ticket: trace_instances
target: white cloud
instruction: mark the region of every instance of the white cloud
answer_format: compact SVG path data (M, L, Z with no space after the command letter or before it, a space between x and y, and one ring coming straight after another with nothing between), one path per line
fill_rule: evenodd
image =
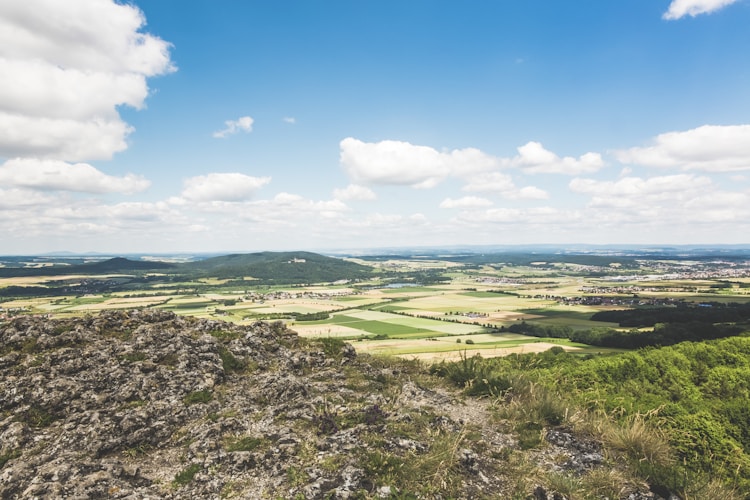
M672 0L667 11L663 14L663 18L667 20L674 20L679 19L687 15L694 17L698 15L711 13L734 3L739 0Z
M334 198L338 200L347 201L371 201L377 199L377 195L370 189L364 186L353 184L349 184L345 189L334 189Z
M474 225L480 225L484 223L511 224L518 226L530 225L551 227L562 224L566 225L574 222L580 219L580 214L576 212L561 210L553 207L543 206L544 207L523 208L511 208L503 207L484 210L462 212L457 219L464 223Z
M653 177L646 179L635 177L628 177L622 178L615 182L611 181L601 181L590 179L577 178L572 180L569 185L571 190L578 193L590 194L605 198L615 199L622 197L637 199L649 196L658 196L662 197L701 191L705 189L713 183L708 177L699 177L689 174L680 174L678 175Z
M477 208L482 208L492 206L493 202L487 199L473 196L468 196L457 199L447 198L440 203L440 208L460 208L464 209Z
M38 191L20 188L0 188L0 209L5 210L12 210L28 206L47 204L52 202L53 198L46 194ZM4 214L0 211L0 217Z
M487 192L504 193L514 191L516 188L511 176L498 172L492 172L475 175L469 178L469 182L461 190L472 192Z
M283 120L285 123L292 124L296 124L296 118L292 117L284 117Z
M604 163L600 154L591 152L586 153L578 158L566 157L561 158L552 152L547 150L538 142L531 141L517 149L520 154L511 160L511 164L529 174L546 173L576 175L595 172L603 167Z
M0 2L0 73L8 77L0 80L0 157L28 156L71 161L106 159L127 147L125 139L133 129L122 121L117 111L117 106L126 105L140 110L148 93L146 78L174 71L169 54L170 45L159 38L139 31L145 24L145 17L136 7L107 0L67 0L63 2L44 0L30 0L22 2Z
M544 191L538 188L532 186L528 186L521 189L517 188L511 177L500 172L491 172L475 175L470 177L468 183L461 189L464 191L473 192L496 193L508 199L544 199L548 198L548 194Z
M589 179L573 179L568 187L574 192L592 196L587 206L593 223L600 221L610 224L627 223L667 228L679 225L712 222L744 221L750 214L750 193L720 191L709 177L688 174L654 177L646 179L635 177L622 178L614 182Z
M652 146L631 148L627 150L615 152L615 156L623 163L654 167L677 167L687 170L701 170L711 172L722 172L750 170L750 125L737 125L725 126L705 125L694 129L664 133L656 137Z
M11 157L25 157L48 158L69 161L79 161L103 159L110 159L114 153L125 150L127 146L125 139L134 129L118 119L108 120L95 119L80 121L69 119L58 119L28 116L6 113L0 110L0 156Z
M444 152L439 152L431 147L414 145L407 142L388 140L375 143L367 143L350 137L340 141L340 163L353 181L371 184L407 185L417 188L432 188L450 175L461 175L490 169L499 166L498 160L474 148L469 148Z
M449 176L469 178L469 182L464 190L469 191L506 193L509 197L519 197L544 198L547 194L537 188L524 188L523 192L516 189L510 176L500 173L499 169L518 168L529 174L546 173L577 175L596 172L604 165L601 155L593 152L586 153L578 158L568 157L562 158L547 150L539 142L530 142L518 148L519 154L512 158L502 158L489 155L475 148L467 148L441 152L430 147L411 144L407 142L387 140L376 143L368 143L349 137L340 142L340 162L347 174L355 181L368 184L408 185L417 188L432 188Z
M222 201L232 202L245 200L251 198L257 190L271 181L271 177L253 177L238 173L212 173L205 175L192 177L184 180L184 188L181 195L184 199L197 202Z
M89 164L81 163L71 164L56 160L42 160L23 158L9 160L0 166L0 183L7 186L45 190L56 190L91 193L121 193L130 194L142 191L150 186L150 182L142 177L131 174L121 177L117 177L106 175Z
M254 120L249 116L243 116L236 120L231 120L225 121L225 128L212 134L213 138L223 138L237 133L241 131L251 133Z
M549 198L549 194L545 191L541 189L534 186L526 186L516 191L511 193L507 193L506 196L508 198L536 200L547 199Z

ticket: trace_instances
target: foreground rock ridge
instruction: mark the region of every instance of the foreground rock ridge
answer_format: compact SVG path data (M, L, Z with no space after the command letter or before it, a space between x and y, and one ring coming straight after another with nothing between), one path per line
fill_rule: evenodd
M417 363L358 356L350 345L331 339L307 342L278 322L245 326L151 310L109 311L86 318L59 320L24 316L0 326L0 498L172 498L516 498L521 480L529 498L566 498L549 494L531 477L519 477L517 443L492 417L488 400L467 399L426 374ZM564 470L576 475L601 466L604 460L597 444L577 437L561 428L549 431L545 449L525 454L526 471ZM624 489L628 498L657 498L651 494Z

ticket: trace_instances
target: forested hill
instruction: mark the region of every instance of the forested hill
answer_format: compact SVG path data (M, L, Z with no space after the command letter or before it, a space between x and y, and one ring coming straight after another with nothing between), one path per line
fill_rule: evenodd
M168 262L132 260L120 257L94 262L70 265L55 265L36 267L0 267L0 277L48 276L73 275L94 275L118 273L127 274L132 274L146 272L172 272L176 266Z
M310 252L262 252L247 254L236 254L212 258L180 265L181 272L223 278L237 278L250 277L267 283L284 284L297 284L330 282L366 278L371 275L371 268L355 263Z
M70 265L66 264L55 264L31 267L17 266L0 267L0 277L50 276L77 275L92 276L106 274L126 274L139 275L156 272L184 278L205 277L214 277L222 279L235 279L252 278L263 284L295 284L326 283L342 280L366 279L372 274L370 267L340 259L309 252L262 252L260 253L236 254L216 257L180 264L156 261L135 260L118 257L94 262Z

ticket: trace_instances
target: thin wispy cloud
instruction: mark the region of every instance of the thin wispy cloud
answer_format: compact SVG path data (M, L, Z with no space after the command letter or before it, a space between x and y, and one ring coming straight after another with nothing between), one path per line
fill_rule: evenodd
M252 127L254 122L253 118L249 116L244 116L234 120L229 120L225 121L225 128L215 132L211 135L215 138L224 138L242 132L248 133L252 131Z

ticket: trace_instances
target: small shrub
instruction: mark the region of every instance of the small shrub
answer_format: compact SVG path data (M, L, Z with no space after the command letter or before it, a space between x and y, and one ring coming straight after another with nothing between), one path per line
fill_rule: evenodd
M0 454L0 469L2 469L8 461L20 457L21 453L20 449L16 449L8 452L4 454Z
M158 364L163 365L170 367L174 367L178 364L179 360L177 353L168 353L158 360Z
M201 391L196 391L192 392L185 396L183 400L186 405L189 405L199 403L206 403L212 400L212 392L208 390L203 390Z
M225 372L233 372L240 371L245 368L245 363L241 360L235 357L228 349L223 346L219 346L218 352L220 357L222 361L222 365Z
M368 426L379 425L385 422L386 416L387 418L387 413L383 411L379 405L375 404L376 405L369 406L362 410L362 422Z
M173 484L178 487L190 483L193 479L196 473L201 470L201 466L198 464L191 464L186 468L177 474L176 474L174 479Z
M32 427L39 428L49 427L54 421L58 419L58 416L39 406L34 405L27 410L16 416L15 420L25 423Z
M128 353L121 356L120 355L120 359L129 362L136 362L143 361L147 359L146 353L139 351L133 351L135 352Z
M327 435L334 434L339 431L338 416L336 411L330 408L327 402L323 407L319 409L313 417L313 424L317 429L318 435Z
M227 443L226 448L226 452L247 451L251 451L257 448L264 443L264 439L248 436L244 436L244 437L231 440Z
M346 344L343 340L332 337L326 337L318 339L321 344L323 351L327 356L332 357L337 359L342 357L342 352Z
M243 334L239 332L234 332L222 330L213 330L208 333L212 336L220 340L224 341L228 341L242 338Z
M646 423L642 415L637 414L622 425L616 425L611 427L604 432L602 439L608 447L623 454L634 462L647 462L654 465L669 465L672 459L672 453L670 445L662 433L651 427Z
M520 449L525 450L536 448L540 446L543 441L543 427L539 422L529 421L516 425L515 430L518 436L518 445Z

